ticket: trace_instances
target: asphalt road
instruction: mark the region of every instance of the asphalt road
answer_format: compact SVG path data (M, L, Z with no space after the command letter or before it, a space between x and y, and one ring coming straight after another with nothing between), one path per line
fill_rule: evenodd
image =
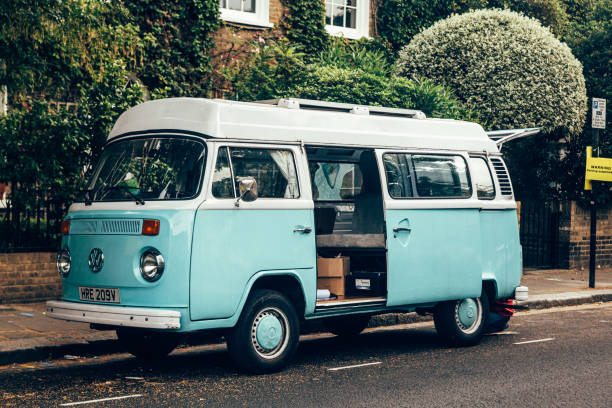
M513 318L510 329L501 335L486 336L480 345L468 348L452 349L439 344L431 323L423 323L368 331L354 341L346 342L328 335L310 336L302 341L293 364L281 373L258 376L243 375L234 369L223 346L201 346L178 350L162 362L142 363L124 354L96 358L52 361L0 367L0 406L67 406L86 407L97 406L128 407L177 406L322 407L496 407L612 407L612 303L600 305L589 305L523 313ZM117 399L88 403L83 402L107 398Z

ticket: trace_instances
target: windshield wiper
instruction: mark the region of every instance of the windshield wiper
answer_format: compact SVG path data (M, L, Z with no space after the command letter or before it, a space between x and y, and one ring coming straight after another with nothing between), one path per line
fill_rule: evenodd
M145 205L145 201L142 198L135 194L130 190L134 187L131 187L122 185L118 185L116 186L106 186L105 188L109 189L110 190L119 190L125 192L135 200L137 204Z

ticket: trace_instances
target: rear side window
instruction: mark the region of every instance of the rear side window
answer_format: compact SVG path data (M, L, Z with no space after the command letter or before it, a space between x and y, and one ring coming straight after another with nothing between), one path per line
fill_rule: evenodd
M470 157L471 175L476 185L478 199L495 199L495 189L491 173L488 165L486 161L483 157Z
M411 155L411 158L414 171L417 191L419 197L436 198L467 198L471 196L471 191L466 163L463 157L456 155Z
M241 148L234 147L220 147L213 176L212 193L216 198L236 198L240 179L247 177L253 177L257 183L258 197L263 198L299 198L299 190L296 169L293 154L288 150Z

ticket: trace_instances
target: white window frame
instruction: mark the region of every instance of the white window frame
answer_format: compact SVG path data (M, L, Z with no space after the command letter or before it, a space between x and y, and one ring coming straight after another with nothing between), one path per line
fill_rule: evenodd
M342 36L349 39L359 39L363 37L370 38L369 34L370 0L357 0L356 11L356 28L349 28L330 25L326 25L327 32L331 35L338 36Z
M255 0L255 13L227 9L220 7L220 18L225 21L259 27L273 27L273 24L269 22L269 0Z

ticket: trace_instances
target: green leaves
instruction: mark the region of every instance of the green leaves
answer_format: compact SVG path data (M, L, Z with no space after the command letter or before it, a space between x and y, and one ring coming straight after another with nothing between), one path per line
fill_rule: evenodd
M143 40L144 58L134 70L155 97L172 97L183 96L204 97L210 94L212 71L210 52L214 47L214 36L219 26L219 0L145 0L141 1L125 1L125 7L129 10L133 22L138 27Z
M478 10L477 11L451 17L435 24L415 37L399 54L396 72L408 78L425 77L450 87L458 97L479 112L482 120L490 129L497 129L542 126L547 133L565 129L571 134L579 134L584 123L586 111L586 95L582 66L567 46L559 41L537 21L506 10Z
M324 20L325 12L325 7L323 1L319 0L280 0L289 11L281 24L285 31L288 39L296 46L305 52L308 59L314 57L326 47L329 37L325 29L325 24Z

